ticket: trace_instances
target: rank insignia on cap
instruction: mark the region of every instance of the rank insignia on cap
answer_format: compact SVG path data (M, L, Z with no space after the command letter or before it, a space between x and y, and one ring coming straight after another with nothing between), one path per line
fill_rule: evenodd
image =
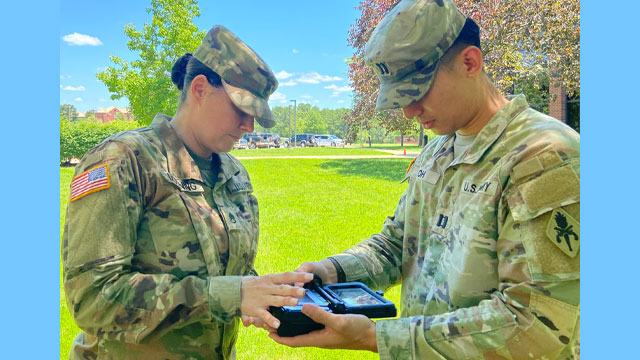
M106 189L110 187L110 181L108 169L108 165L104 164L93 168L73 178L71 185L71 202L91 193Z
M391 74L388 67L385 63L376 63L375 66L376 66L378 71L381 76L387 76L391 75Z
M565 211L561 209L557 209L552 212L548 225L546 233L550 240L561 250L567 255L572 258L576 256L578 252L580 244L580 235L579 223Z

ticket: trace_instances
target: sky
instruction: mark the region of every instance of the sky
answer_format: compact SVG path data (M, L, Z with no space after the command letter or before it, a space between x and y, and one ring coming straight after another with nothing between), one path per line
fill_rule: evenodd
M360 0L275 0L269 1L247 0L199 0L200 16L193 21L199 29L207 31L215 25L224 25L257 52L271 68L278 78L279 87L269 100L271 106L288 106L293 99L298 103L308 103L323 108L351 107L352 97L345 60L353 54L353 49L347 45L348 30L360 15L357 9ZM131 23L140 31L145 22L150 22L152 16L145 11L151 4L151 0L127 0L93 1L61 0L60 5L60 104L73 104L78 111L96 110L110 106L129 107L127 98L112 100L106 86L96 78L96 73L113 64L109 59L110 55L115 55L130 61L136 59L137 54L128 50L126 46L127 38L124 34L124 26Z

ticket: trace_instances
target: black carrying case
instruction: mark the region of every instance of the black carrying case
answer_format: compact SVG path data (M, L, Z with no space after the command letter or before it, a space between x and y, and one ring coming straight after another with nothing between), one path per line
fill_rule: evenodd
M397 313L395 305L390 301L382 297L382 291L374 292L361 282L351 282L322 285L321 280L316 276L313 281L305 284L306 292L304 298L300 299L297 306L270 307L270 312L279 320L281 324L277 331L278 336L289 337L308 333L312 331L323 329L324 325L317 323L302 313L302 304L311 303L321 307L325 311L337 314L360 314L372 318L382 318L395 317Z

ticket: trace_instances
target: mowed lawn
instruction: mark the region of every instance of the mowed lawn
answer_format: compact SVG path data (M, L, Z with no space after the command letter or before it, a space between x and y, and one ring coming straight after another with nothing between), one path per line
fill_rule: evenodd
M390 155L390 153L373 149L330 147L307 147L303 148L299 147L293 148L272 148L250 149L238 149L230 151L232 155L238 157L245 157L298 156L333 156L356 155Z
M341 252L361 240L379 231L386 216L392 215L398 200L406 185L400 183L411 158L395 159L255 159L242 161L249 172L260 207L260 240L255 269L261 274L294 270L302 261L317 260ZM376 355L365 351L327 350L308 348L293 349L278 344L272 341L263 330L242 327L236 347L239 359L377 359ZM74 324L65 305L64 292L61 286L60 320L61 342L61 359L67 359L72 341L80 330ZM61 237L73 168L61 168ZM399 286L385 292L385 297L399 305Z
M399 144L383 143L372 143L370 148L368 142L363 143L364 147L362 147L360 143L357 142L349 145L344 149L358 149L372 151L376 150L380 151L389 150L401 150L406 149L407 152L420 152L423 148L415 144L405 144L404 147Z

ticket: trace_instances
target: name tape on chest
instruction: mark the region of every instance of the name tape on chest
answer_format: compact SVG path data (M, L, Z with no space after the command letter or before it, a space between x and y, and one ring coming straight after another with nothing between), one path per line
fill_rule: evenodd
M244 177L238 177L234 176L227 184L227 188L229 192L233 194L240 192L251 192L253 191L251 183L248 178Z
M440 176L440 173L431 169L426 169L422 168L420 169L419 169L416 175L416 178L422 181L424 181L430 184L435 184L438 180Z
M203 186L187 179L188 180L178 179L172 174L166 171L162 173L165 178L170 182L178 187L181 191L185 192L189 192L198 193L204 192Z
M87 195L110 187L110 181L108 168L108 164L104 164L88 170L72 179L71 185L70 200L72 202L81 198Z
M497 183L490 181L483 181L479 182L471 181L464 181L462 187L462 193L473 194L479 194L477 193L488 195L495 195L497 187Z

